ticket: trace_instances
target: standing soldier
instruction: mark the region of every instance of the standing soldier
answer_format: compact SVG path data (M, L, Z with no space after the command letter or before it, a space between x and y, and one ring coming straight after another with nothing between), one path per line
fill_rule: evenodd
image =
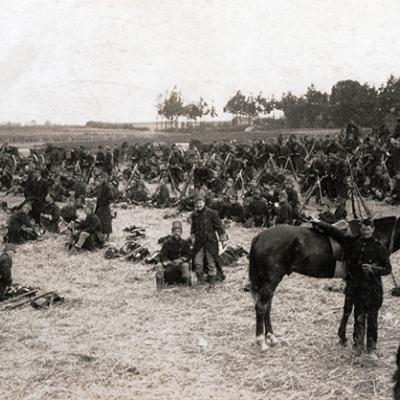
M108 175L103 173L103 180L100 186L96 205L95 214L100 218L102 229L101 229L104 236L104 241L108 241L109 237L112 232L112 216L110 207L111 203L114 199L114 195L113 190L109 182L110 179Z
M204 264L207 263L208 273L208 280L211 286L215 285L217 273L218 251L218 239L216 233L218 233L219 240L223 243L227 238L221 221L216 211L212 210L205 206L204 194L200 192L195 195L195 210L192 214L191 233L191 237L194 242L194 247L193 251L194 257L194 262L197 278L199 284L204 284Z
M378 334L378 314L383 302L383 289L381 276L390 274L392 269L388 252L378 240L374 236L375 227L373 222L370 218L362 221L360 229L360 238L355 241L351 250L349 264L350 284L355 308L354 313L354 338L355 354L359 356L364 348L364 339L366 334L367 351L370 353L375 353L377 344Z
M6 244L3 251L3 254L0 255L0 301L4 300L6 291L8 287L12 286L12 270L11 272L12 264L12 260L9 254L14 248L11 244Z

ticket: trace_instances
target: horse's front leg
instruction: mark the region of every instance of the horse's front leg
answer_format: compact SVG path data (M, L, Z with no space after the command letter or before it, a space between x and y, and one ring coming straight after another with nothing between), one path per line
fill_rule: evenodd
M351 295L346 288L345 303L344 302L343 314L338 332L338 334L340 341L339 340L340 345L345 346L347 345L346 330L348 320L352 312L353 308L353 299Z

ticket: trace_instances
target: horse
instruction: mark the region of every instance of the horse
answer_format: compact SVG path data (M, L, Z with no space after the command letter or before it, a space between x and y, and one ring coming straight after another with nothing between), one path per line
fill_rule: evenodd
M249 276L251 289L255 302L256 326L256 339L262 350L267 350L266 339L275 345L278 341L273 332L271 320L271 306L275 290L285 275L296 273L315 278L334 278L336 261L332 254L331 245L328 237L320 232L304 226L277 225L260 233L252 240L249 258ZM375 220L375 237L387 248L394 252L400 249L400 223L396 217L386 217ZM359 221L355 220L349 223L353 237L358 235ZM342 329L341 334L345 336L345 325L350 314L348 311L350 302L348 298L347 313L343 318L348 318L341 323Z

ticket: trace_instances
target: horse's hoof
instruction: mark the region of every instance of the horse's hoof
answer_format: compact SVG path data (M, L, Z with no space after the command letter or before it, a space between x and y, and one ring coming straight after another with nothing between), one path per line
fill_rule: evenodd
M267 344L266 344L264 336L260 336L256 338L256 341L258 345L259 346L261 351L265 352L268 348Z
M273 334L272 333L268 333L267 335L267 339L269 343L271 346L275 346L279 344L280 342L278 338Z
M339 345L343 347L347 347L347 339L340 339L339 344Z

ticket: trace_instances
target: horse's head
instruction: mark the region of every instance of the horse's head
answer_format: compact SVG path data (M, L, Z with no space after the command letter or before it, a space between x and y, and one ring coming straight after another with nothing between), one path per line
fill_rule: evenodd
M400 249L400 218L394 216L390 217L386 217L380 218L374 220L375 228L375 237L388 249L392 246L391 253L395 252ZM358 236L359 234L360 220L353 220L349 222L353 236Z

